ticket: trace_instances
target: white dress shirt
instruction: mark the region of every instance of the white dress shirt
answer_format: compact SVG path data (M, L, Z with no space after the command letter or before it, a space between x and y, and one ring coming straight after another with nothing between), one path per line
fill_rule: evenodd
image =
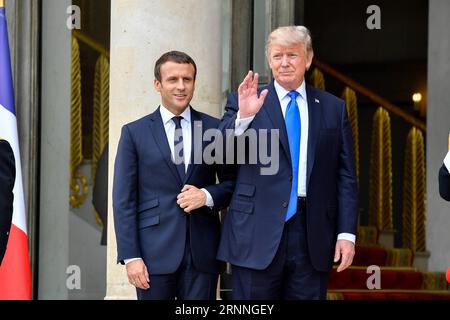
M190 161L191 149L191 135L191 117L190 106L188 106L183 112L180 116L182 117L181 124L183 139L183 151L184 159L185 171L186 173ZM173 162L174 160L174 143L175 129L176 125L172 118L177 117L172 112L162 105L160 107L160 112L166 135L167 139L170 149Z
M185 172L187 172L188 166L191 162L190 155L191 157L192 140L191 117L191 109L189 105L185 110L180 116L183 117L181 124L183 136L183 151L185 168ZM176 116L172 113L165 107L161 104L160 110L161 115L172 157L174 160L174 146L175 124L172 118ZM205 188L200 189L205 193L206 197L206 206L213 207L214 205L213 200L210 194Z
M303 197L307 195L306 181L307 171L307 151L309 127L309 121L308 106L305 81L296 89L299 94L296 99L298 105L301 121L301 131L300 150L299 161L298 184L298 188L297 195ZM284 119L287 107L291 99L288 95L289 91L285 89L275 80L274 83L275 90L279 99L282 113ZM238 111L235 123L235 135L239 136L243 134L253 120L255 116L251 116L246 118L240 118L240 112ZM337 240L348 240L355 243L356 237L354 234L346 233L339 233Z
M450 150L449 150L445 158L444 159L444 164L448 171L449 173L450 171Z
M180 116L182 117L181 124L182 131L183 137L183 152L184 158L185 172L187 172L188 166L191 160L190 158L191 154L192 142L191 117L191 110L189 105L183 112ZM175 128L176 126L172 118L176 116L165 107L162 104L160 107L160 112L166 135L169 146L171 151L172 159L174 159L174 144ZM205 188L200 189L205 193L206 197L206 206L213 207L214 203L211 195ZM140 259L141 258L133 258L124 260L125 264L126 264L132 261Z

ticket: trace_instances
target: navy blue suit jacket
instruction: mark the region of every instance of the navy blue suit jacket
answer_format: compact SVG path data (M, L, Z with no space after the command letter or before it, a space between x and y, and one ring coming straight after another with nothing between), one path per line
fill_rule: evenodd
M445 165L442 165L439 172L439 191L442 198L448 201L450 201L450 174Z
M344 101L328 93L306 86L308 103L309 125L307 156L307 210L306 214L308 247L312 265L319 271L330 271L338 233L356 233L358 209L358 198L352 137ZM268 94L261 109L256 115L249 128L258 129L279 129L279 172L275 175L260 175L261 164L241 164L238 170L235 191L232 198L229 211L224 222L218 258L236 265L261 270L266 268L272 261L279 245L285 222L285 218L290 195L292 176L292 168L285 124L278 98L272 81L267 87ZM228 98L225 114L220 125L221 130L234 128L238 107L237 93L231 93Z
M123 126L115 163L113 191L113 205L118 254L118 262L135 257L142 257L151 274L166 274L175 272L181 263L185 246L187 221L189 221L191 251L194 265L200 272L218 273L221 264L216 258L220 235L219 209L228 206L234 187L233 177L227 173L224 166L200 164L189 164L185 180L182 181L172 160L170 150L159 109L154 112L138 120ZM201 188L206 188L213 198L215 208L204 207L191 211L190 220L176 202L177 196L185 183ZM191 122L193 126L202 123L203 131L218 127L219 120L191 109ZM216 173L221 183L216 184ZM202 150L208 143L202 142ZM194 143L192 151L196 148Z
M15 182L16 173L15 166L15 160L13 151L9 143L5 140L0 140L0 266L6 252L13 215L13 203L14 197L13 190Z

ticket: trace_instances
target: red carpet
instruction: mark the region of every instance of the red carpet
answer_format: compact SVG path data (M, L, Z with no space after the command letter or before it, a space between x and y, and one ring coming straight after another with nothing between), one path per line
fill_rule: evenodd
M421 290L423 277L421 272L397 270L389 270L381 269L380 278L381 279L380 283L381 289ZM368 279L373 273L367 273L365 268L357 269L348 269L342 272L337 273L335 268L330 274L328 287L330 290L337 289L368 289L367 282Z
M450 300L450 290L445 278L445 272L419 272L412 266L414 256L410 249L386 249L378 244L378 233L374 227L358 227L358 243L352 267L340 273L336 273L336 268L330 273L328 287L328 299L333 300ZM374 283L373 278L373 272L367 272L367 267L374 265L380 267L380 289L368 289L368 279L370 278L369 285Z
M450 300L450 293L439 293L436 291L429 291L431 292L423 291L393 291L389 292L381 290L376 290L369 292L370 291L360 292L329 292L331 297L337 300Z
M380 247L356 246L356 254L353 261L353 266L365 266L376 265L381 267L386 265L388 254L386 250Z

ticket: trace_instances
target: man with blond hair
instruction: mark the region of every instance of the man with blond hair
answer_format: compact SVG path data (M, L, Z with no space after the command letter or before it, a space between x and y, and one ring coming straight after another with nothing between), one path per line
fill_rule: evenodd
M232 129L236 137L248 130L278 130L280 143L271 148L279 148L279 171L274 175L262 175L260 169L265 166L261 162L240 164L235 189L228 214L225 218L218 258L232 264L233 299L325 299L329 272L334 262L340 261L336 271L343 271L353 262L358 206L358 198L352 137L344 101L330 94L306 85L304 74L312 64L313 51L310 33L304 26L289 26L276 29L269 35L266 54L274 79L270 84L258 89L258 75L250 71L240 85L237 92L229 95L224 116L221 123L221 130Z

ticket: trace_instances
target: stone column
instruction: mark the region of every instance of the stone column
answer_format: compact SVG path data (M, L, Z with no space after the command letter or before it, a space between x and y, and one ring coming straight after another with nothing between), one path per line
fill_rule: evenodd
M448 34L448 18L450 14L450 2L445 0L429 0L428 56L428 84L427 137L426 159L427 193L427 218L426 222L427 248L431 253L428 266L429 271L445 271L450 265L450 235L448 231L450 223L450 203L440 198L438 188L438 171L448 150L448 135L450 131L450 101L449 88L450 68L450 40Z
M139 0L112 0L111 7L110 124L109 190L108 245L107 270L107 299L135 299L135 291L128 283L124 266L115 264L117 257L111 198L114 162L122 125L154 111L160 103L160 97L153 87L153 70L155 61L165 52L172 50L185 51L196 61L198 71L194 98L191 103L194 108L215 116L221 116L221 11L222 5L220 0L179 0L175 1Z
M41 93L42 116L41 123L41 152L42 156L40 178L40 211L39 222L40 228L39 251L39 299L68 299L68 290L66 283L67 276L66 271L69 262L69 188L70 106L71 70L71 32L66 25L66 8L71 5L71 0L44 0L42 4L42 60Z

